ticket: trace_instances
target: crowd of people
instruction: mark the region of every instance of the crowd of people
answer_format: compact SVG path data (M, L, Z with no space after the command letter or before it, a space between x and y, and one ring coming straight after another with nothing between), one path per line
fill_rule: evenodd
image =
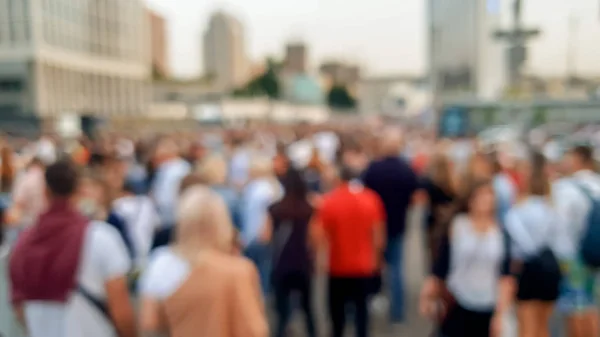
M36 141L2 144L2 188L7 194L2 214L4 247L10 247L9 280L13 312L31 337L96 337L173 336L249 337L288 336L293 309L303 311L306 335L312 337L329 330L332 337L343 337L350 319L357 337L371 336L371 302L384 293L389 300L389 325L407 323L404 255L408 213L415 205L427 209L423 227L431 272L423 284L419 305L421 313L431 321L437 337L502 337L505 316L516 308L519 337L546 337L551 335L550 321L557 310L565 316L568 337L587 337L600 335L595 288L595 271L600 261L600 203L600 177L594 171L593 147L575 145L560 158L547 158L540 149L519 143L491 148L479 146L477 139L436 139L424 130L408 130L394 125L265 126L242 129L214 129L185 134L131 136L99 133L95 138L59 142L47 136ZM322 327L314 309L313 283L317 274L326 275L328 327ZM266 308L271 304L277 318L270 324Z

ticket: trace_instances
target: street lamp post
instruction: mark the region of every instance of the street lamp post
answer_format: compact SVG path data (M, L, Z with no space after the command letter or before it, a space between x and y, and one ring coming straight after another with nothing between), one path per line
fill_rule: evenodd
M527 57L527 42L532 39L540 35L540 30L536 28L525 28L522 21L522 10L523 0L514 0L512 8L513 24L511 28L505 30L501 29L494 32L494 37L498 40L507 42L508 46L507 50L508 64L507 70L509 79L510 88L514 90L520 88L522 84L522 73Z

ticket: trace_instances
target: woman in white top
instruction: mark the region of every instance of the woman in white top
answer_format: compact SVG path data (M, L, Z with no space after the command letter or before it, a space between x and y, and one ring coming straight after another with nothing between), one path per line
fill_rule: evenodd
M493 186L490 180L473 181L466 194L464 211L455 216L450 222L446 237L434 259L432 274L426 281L423 287L420 304L422 313L439 321L441 336L448 337L477 337L500 336L503 316L510 307L513 285L512 278L509 274L509 256L508 242L497 220L495 212L495 199Z
M545 157L540 153L532 153L529 158L521 167L521 176L524 180L524 188L517 204L512 207L507 213L505 221L506 229L511 239L511 245L514 270L517 276L518 286L517 297L518 305L519 337L545 337L550 336L549 321L554 309L554 304L558 297L561 274L559 265L556 257L558 238L558 215L551 202L550 191L549 173Z

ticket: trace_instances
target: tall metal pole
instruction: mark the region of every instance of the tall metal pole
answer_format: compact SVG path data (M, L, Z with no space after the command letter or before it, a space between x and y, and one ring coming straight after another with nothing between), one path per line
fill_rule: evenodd
M577 51L576 48L576 43L579 20L572 11L569 17L569 25L567 41L566 69L569 82L577 76L575 67Z
M504 30L497 30L494 34L497 39L507 42L508 46L507 50L508 64L508 70L509 84L512 89L516 89L520 88L522 80L523 70L527 57L527 41L541 34L538 29L528 29L524 27L523 20L523 13L522 8L523 4L523 0L514 0L512 8L512 13L513 23L511 28Z

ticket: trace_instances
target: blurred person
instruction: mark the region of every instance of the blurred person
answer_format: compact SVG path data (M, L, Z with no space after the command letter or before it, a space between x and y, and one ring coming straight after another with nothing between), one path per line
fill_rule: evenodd
M139 270L145 267L152 243L155 234L160 227L159 217L153 202L147 195L138 195L135 186L129 183L125 183L120 193L112 202L112 208L116 216L122 220L134 250L133 255L135 259L134 263L134 267Z
M427 243L427 247L429 251L430 261L432 261L435 254L436 240L437 233L441 230L440 226L443 219L448 217L453 207L456 200L456 196L453 187L451 162L444 153L438 153L431 158L427 172L421 179L420 187L423 189L428 207L428 211L425 220Z
M277 144L277 148L276 153L273 159L273 164L275 173L279 180L283 179L286 175L291 166L291 162L286 153L285 145L280 143L281 144Z
M497 216L500 222L503 223L507 213L516 200L517 194L517 190L511 179L503 170L496 157L496 153L489 155L479 152L475 152L469 161L466 171L463 172L462 179L457 180L458 184L457 192L459 196L464 196L470 185L479 180L487 179L491 179L493 183L495 194Z
M309 240L309 224L314 211L308 199L308 191L305 183L299 171L291 169L282 180L284 192L282 199L269 207L269 218L265 227L265 242L270 240L273 247L272 276L278 320L275 336L280 337L287 336L286 329L292 317L291 297L294 292L299 292L302 309L304 313L308 337L316 337L315 320L312 301L313 255L308 246Z
M13 149L9 145L5 143L0 149L0 192L5 193L10 192L13 186L14 179L16 174L15 170L14 155Z
M131 259L136 259L136 250L132 234L123 218L114 210L113 203L116 192L100 172L91 170L85 172L80 179L78 187L78 206L80 212L91 220L102 221L107 223L116 229L124 242Z
M240 137L233 138L232 145L229 173L229 181L236 189L243 189L246 183L248 183L249 178L250 164L252 153L244 139Z
M328 281L328 308L334 337L344 336L347 315L346 306L351 303L354 307L354 320L357 337L365 337L369 335L369 313L368 300L372 292L373 276L379 272L380 257L383 252L385 241L385 212L383 203L375 192L363 186L358 179L358 175L352 168L340 168L338 186L326 195L311 225L312 239L321 255L330 256L327 269Z
M240 212L241 234L241 239L245 249L245 255L253 261L258 268L260 274L262 287L265 294L269 293L269 283L271 262L271 258L268 244L261 241L261 234L264 230L264 226L268 215L268 210L271 205L280 199L283 191L279 182L274 175L272 161L266 157L253 157L250 162L250 180L242 192Z
M19 176L14 185L12 192L12 203L8 213L11 227L17 227L21 228L30 226L36 222L38 215L44 211L46 206L45 183L44 177L45 165L43 161L36 157L27 165L23 174Z
M385 208L387 237L385 254L388 282L391 289L391 306L390 319L392 323L402 323L405 317L404 296L404 272L403 268L404 254L404 235L406 227L407 213L412 201L413 195L419 187L418 177L407 162L399 157L402 146L402 137L398 130L389 128L383 132L380 144L380 150L381 158L372 162L363 174L363 181L366 187L376 192L382 200Z
M304 179L311 193L317 193L317 194L322 192L321 175L324 169L324 165L320 157L318 148L314 147L312 153L311 158L303 172Z
M27 330L30 337L137 337L133 309L129 299L127 279L130 263L125 245L116 230L102 221L90 221L77 210L77 195L78 173L73 163L65 161L58 161L47 168L45 175L49 204L47 210L40 215L36 223L20 235L10 258L11 298L16 315Z
M346 166L350 167L358 172L362 172L367 168L369 163L369 159L366 154L364 147L361 146L361 144L352 138L347 138L344 143L343 147L340 152L340 165Z
M564 158L566 172L568 176L556 182L553 186L553 203L557 210L562 226L559 236L564 239L559 259L563 275L559 299L557 304L560 311L567 316L567 329L569 337L579 337L596 336L600 334L600 324L598 318L596 294L596 269L586 264L581 254L583 236L588 228L588 218L600 197L600 177L594 170L593 149L587 146L576 146L567 152Z
M502 336L503 315L510 309L514 288L514 281L510 273L510 256L509 242L496 218L493 184L490 180L474 181L466 194L464 209L450 220L445 237L440 246L440 251L434 262L431 275L426 279L421 293L420 308L422 314L439 322L440 337L495 337Z
M504 224L507 212L517 200L517 194L518 188L510 173L501 163L500 154L496 153L490 159L493 171L493 184L496 195L496 200L497 204L496 207L499 220L501 224Z
M159 140L154 152L152 161L156 170L152 182L150 196L154 201L157 208L161 223L161 228L157 233L154 239L153 248L161 246L167 245L171 237L171 233L175 224L175 210L181 182L191 171L191 166L183 159L179 155L179 149L174 139L166 137Z
M160 334L165 333L173 337L194 337L199 336L222 337L268 337L268 327L264 305L261 297L258 272L253 264L244 258L231 253L234 234L234 229L229 218L226 204L217 193L204 186L192 186L183 192L177 207L177 223L174 240L171 245L156 250L148 268L141 278L140 290L142 297L140 315L140 325L144 333Z
M511 239L511 250L513 262L513 269L517 276L518 290L516 295L519 337L550 337L550 319L553 313L555 300L558 298L561 273L556 256L559 251L559 219L551 201L550 184L546 160L542 154L534 152L530 155L530 159L521 167L521 173L526 187L522 192L518 202L508 211L505 222L506 229Z
M205 184L222 197L228 207L229 212L235 228L239 230L240 228L240 205L239 196L236 190L226 185L227 181L228 171L227 163L223 157L219 155L210 155L200 162L197 175L198 174Z

